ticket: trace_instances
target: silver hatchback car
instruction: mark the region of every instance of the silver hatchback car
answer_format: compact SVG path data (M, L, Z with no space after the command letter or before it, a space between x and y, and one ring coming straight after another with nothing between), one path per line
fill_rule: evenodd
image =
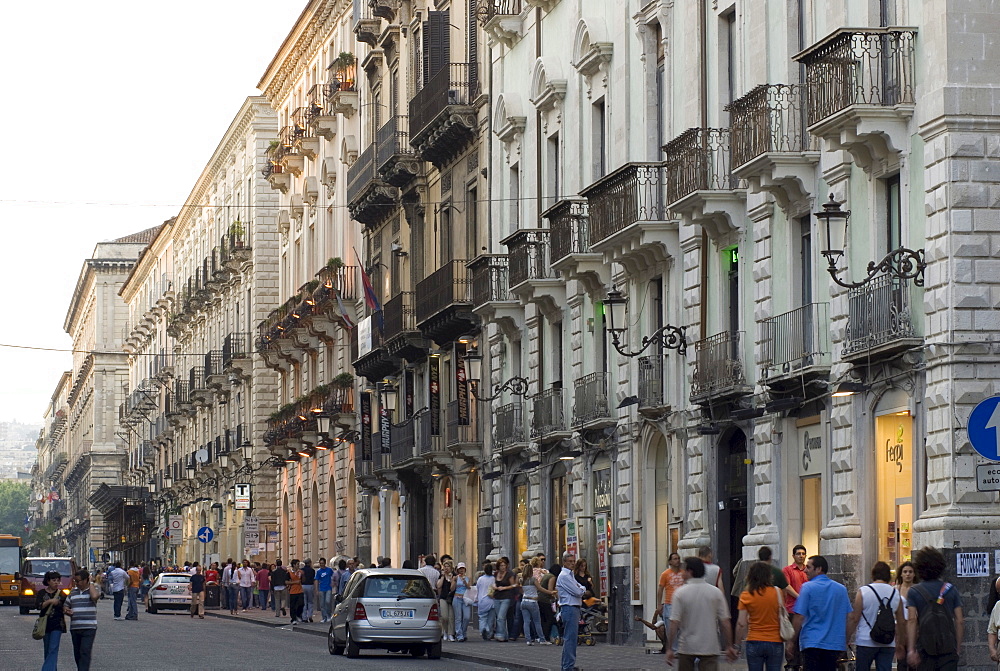
M147 595L147 613L155 614L162 609L168 609L189 610L191 605L191 595L190 574L181 572L175 573L159 573L153 582Z
M417 570L384 568L386 569L362 569L355 572L345 587L343 597L338 597L328 635L329 654L338 655L346 651L347 657L358 657L361 649L386 649L392 652L408 651L415 657L426 653L430 659L440 659L442 634L439 622L439 608L433 590L424 575Z

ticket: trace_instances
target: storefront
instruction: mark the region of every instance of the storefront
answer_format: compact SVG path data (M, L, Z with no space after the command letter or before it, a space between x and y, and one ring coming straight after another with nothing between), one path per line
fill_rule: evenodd
M526 476L522 473L515 476L512 482L513 507L514 513L513 543L511 559L515 565L521 556L528 550L529 538L528 499L528 481Z
M550 514L550 536L553 551L547 556L560 557L566 548L566 527L568 511L569 491L566 464L561 460L553 465L550 474L549 508Z
M877 544L876 559L887 562L894 570L902 562L910 560L912 549L913 497L913 419L907 406L908 399L895 399L885 398L876 411L875 424L876 454L875 463Z
M799 498L798 529L791 529L790 545L803 544L811 554L819 552L819 540L824 521L823 517L822 478L824 466L827 462L826 441L823 436L822 427L819 416L801 419L796 422L797 437L795 459L797 466L797 485L795 489Z

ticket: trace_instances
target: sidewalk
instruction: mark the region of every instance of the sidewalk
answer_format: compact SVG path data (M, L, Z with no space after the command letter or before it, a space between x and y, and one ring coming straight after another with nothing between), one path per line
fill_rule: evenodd
M468 641L462 643L444 641L442 657L462 661L495 666L505 669L524 671L547 671L560 668L561 646L527 646L523 639L510 643L500 643L482 640L476 631L470 628ZM596 646L582 646L578 648L577 667L586 671L597 671L613 669L617 671L660 670L668 669L664 656L647 654L641 646L614 646L599 642ZM234 616L227 611L207 610L205 615L287 629L319 636L325 636L330 625L317 622L298 624L292 628L287 617L275 618L273 612L252 611ZM723 661L719 664L720 671L731 671L745 668L745 661L741 660L732 665Z

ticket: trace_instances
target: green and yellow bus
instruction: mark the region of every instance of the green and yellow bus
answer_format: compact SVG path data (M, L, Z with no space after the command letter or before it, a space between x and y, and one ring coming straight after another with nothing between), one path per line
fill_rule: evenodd
M0 533L0 601L5 605L18 605L20 594L20 583L21 547L22 541L20 537Z

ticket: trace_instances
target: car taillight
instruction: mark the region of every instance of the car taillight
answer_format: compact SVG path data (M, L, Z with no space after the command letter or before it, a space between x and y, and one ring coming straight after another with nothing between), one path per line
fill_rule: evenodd
M363 604L359 602L356 606L353 619L356 620L367 620L367 614Z
M25 588L23 592L23 594L27 596L31 596L34 595L34 590L30 588Z
M162 585L155 587L156 590L160 590L165 591L168 589L166 586Z
M432 606L429 612L428 621L439 621L439 607L435 602Z

